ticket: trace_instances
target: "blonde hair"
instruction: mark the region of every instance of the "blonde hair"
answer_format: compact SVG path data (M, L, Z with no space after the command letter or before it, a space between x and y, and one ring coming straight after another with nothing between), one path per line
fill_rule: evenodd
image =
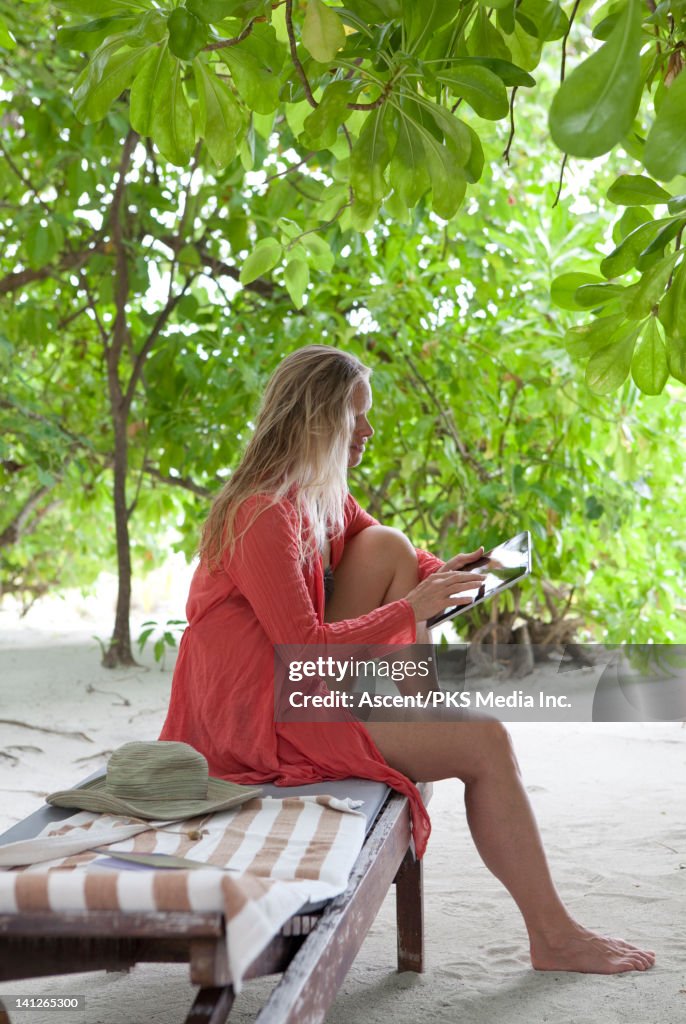
M355 423L352 394L359 383L369 381L372 371L354 356L329 346L312 345L297 350L284 358L270 378L265 391L253 435L238 466L215 500L203 530L199 552L201 560L212 571L218 568L226 551L231 551L238 540L267 505L261 506L236 537L236 518L240 505L252 495L267 494L274 504L288 496L294 505L297 516L300 560L304 563L322 547L329 532L335 534L342 531L350 444Z

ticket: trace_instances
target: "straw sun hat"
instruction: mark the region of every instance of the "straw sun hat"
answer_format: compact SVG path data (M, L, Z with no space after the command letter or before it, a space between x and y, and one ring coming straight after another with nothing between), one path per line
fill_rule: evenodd
M124 815L150 820L170 821L216 812L237 806L250 799L261 796L263 790L209 777L207 758L186 743L169 741L132 741L123 745L113 752L108 763L106 775L86 782L79 787L50 794L46 801L52 805L89 811Z

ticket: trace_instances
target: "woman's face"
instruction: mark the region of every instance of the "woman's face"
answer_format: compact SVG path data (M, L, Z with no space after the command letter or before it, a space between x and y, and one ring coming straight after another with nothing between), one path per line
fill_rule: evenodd
M361 462L367 440L375 433L367 417L372 404L371 388L366 381L361 381L356 386L353 392L353 409L355 416L355 422L349 452L348 468L356 467Z

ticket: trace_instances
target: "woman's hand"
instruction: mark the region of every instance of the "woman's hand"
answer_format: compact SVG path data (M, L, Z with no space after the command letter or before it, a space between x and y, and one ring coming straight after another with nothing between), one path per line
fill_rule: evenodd
M461 570L470 563L480 559L484 552L483 545L477 549L469 553L461 553L456 555L445 563L443 570Z
M485 574L450 570L444 567L429 576L408 593L406 599L412 606L417 622L424 621L448 607L472 603L473 597L459 596L464 591L475 591L486 578ZM469 558L470 556L459 555L455 558Z

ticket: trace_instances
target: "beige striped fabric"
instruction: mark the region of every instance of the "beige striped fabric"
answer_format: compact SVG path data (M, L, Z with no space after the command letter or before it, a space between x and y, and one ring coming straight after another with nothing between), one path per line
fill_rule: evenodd
M365 817L355 801L320 796L253 799L236 809L175 823L148 823L83 812L47 827L37 838L0 847L1 863L11 863L13 855L25 867L0 869L0 913L65 912L96 910L147 911L224 911L226 921L229 970L236 991L240 991L244 971L288 919L305 903L328 899L342 892L365 839ZM116 853L183 856L205 867L162 869L116 859ZM44 859L49 843L55 848L52 860ZM93 852L103 846L103 835L108 843L106 853ZM38 863L30 863L32 846Z

